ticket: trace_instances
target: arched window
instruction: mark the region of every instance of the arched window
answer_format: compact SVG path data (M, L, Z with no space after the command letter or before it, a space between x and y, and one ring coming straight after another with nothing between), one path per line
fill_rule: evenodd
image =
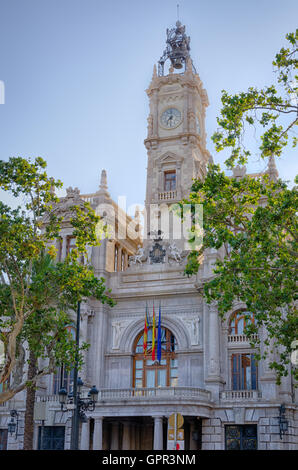
M166 328L162 328L161 341L161 358L160 362L152 360L152 330L151 327L148 331L147 348L147 353L144 353L143 347L144 341L144 333L139 334L135 341L134 350L133 387L138 388L144 387L151 388L157 387L176 386L178 385L178 366L176 354L177 343L175 338L171 331ZM157 338L156 340L156 348L157 346Z
M250 324L255 322L254 314L245 310L239 310L233 314L230 319L229 328L229 334L232 335L244 335L245 333L245 327Z

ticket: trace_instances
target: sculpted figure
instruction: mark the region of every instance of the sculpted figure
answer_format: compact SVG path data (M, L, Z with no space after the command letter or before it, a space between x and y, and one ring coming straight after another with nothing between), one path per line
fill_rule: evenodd
M138 264L136 263L142 264L147 258L146 254L145 253L145 249L140 245L138 245L138 250L136 254L132 256L129 257L129 260L130 264Z
M182 251L176 245L174 241L172 244L170 244L168 248L169 252L169 258L173 259L178 263L180 263L182 260L182 255L181 257Z

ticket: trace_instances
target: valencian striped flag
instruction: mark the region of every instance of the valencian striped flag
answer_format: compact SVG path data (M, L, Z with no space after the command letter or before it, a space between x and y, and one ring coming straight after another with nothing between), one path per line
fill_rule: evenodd
M159 314L158 329L157 346L157 359L159 363L161 360L161 338L162 334L161 325L161 307L159 304Z
M143 349L145 355L147 352L148 334L149 323L148 318L148 311L147 302L146 305L146 310L145 319L144 332Z
M152 328L152 361L155 361L155 354L156 350L155 339L156 332L155 334L156 327L155 329L155 318L154 303L153 305L153 311Z

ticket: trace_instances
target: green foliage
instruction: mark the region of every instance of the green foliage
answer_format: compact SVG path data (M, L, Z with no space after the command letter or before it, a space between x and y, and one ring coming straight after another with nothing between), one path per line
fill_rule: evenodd
M55 209L59 201L52 189L61 187L61 182L48 177L46 173L46 162L39 157L33 162L19 157L12 158L7 162L0 161L0 188L11 193L16 197L21 197L24 202L23 208L12 209L0 201L0 270L1 274L0 293L1 316L0 321L1 338L5 348L5 363L0 373L0 383L5 381L15 371L19 348L26 344L35 358L46 360L47 365L37 371L35 380L42 375L53 372L57 366L63 364L70 368L74 365L76 359L82 364L81 351L88 346L84 343L77 352L75 343L67 327L70 323L70 311L76 310L78 302L91 297L113 306L113 301L106 290L104 279L95 277L91 264L81 262L82 255L86 255L86 246L99 245L99 232L104 234L105 229L98 230L100 219L88 204L68 208L71 214L70 222L73 228L73 234L76 238L76 246L63 262L55 262L56 250L53 240L58 237L64 217L56 213ZM9 390L0 394L0 402L8 399L28 384L12 384Z
M275 371L278 384L283 375L287 375L291 352L291 344L298 336L297 293L297 186L291 189L284 183L268 176L231 178L225 175L218 165L209 165L205 181L195 181L189 198L183 204L203 204L203 224L204 238L200 251L191 250L185 272L188 276L197 273L204 255L211 249L217 249L217 258L210 277L203 281L201 291L208 303L216 302L222 319L233 310L235 302L242 302L255 316L256 322L248 324L245 331L253 346L258 347L258 358L265 357L270 354L270 367ZM246 163L253 152L244 144L250 126L259 140L260 157L264 158L280 156L287 145L296 146L297 140L294 131L298 124L298 57L298 30L285 36L290 46L279 51L273 63L277 74L277 87L272 85L259 90L251 86L248 91L232 95L223 90L221 115L217 120L219 127L212 137L217 151L229 150L230 154L225 162L228 168ZM264 327L267 336L262 347L256 335ZM292 372L298 380L298 368L292 368Z
M271 85L260 90L251 86L248 91L233 95L228 94L224 89L222 93L222 107L220 116L217 120L219 127L212 137L216 150L220 151L227 148L232 152L226 162L227 166L231 168L236 163L245 164L253 151L247 149L244 143L244 138L248 126L253 126L254 132L259 125L263 132L259 135L260 141L259 149L261 158L265 158L273 155L280 156L289 142L294 148L297 144L297 138L295 131L298 125L298 29L294 32L285 36L289 43L289 48L282 48L275 58L273 64L277 73L277 86Z
M291 343L298 337L298 318L295 306L297 278L297 213L298 207L297 188L290 189L281 181L270 181L267 174L257 178L247 176L239 179L226 176L217 165L210 165L204 181L195 181L189 199L183 202L190 205L203 204L203 221L204 239L200 252L194 251L189 255L185 272L188 276L197 272L201 262L200 255L212 248L219 250L211 278L207 280L202 287L202 292L208 303L217 302L219 314L223 317L233 309L233 304L238 301L243 302L251 312L255 314L256 324L248 327L246 333L250 339L263 326L267 329L270 345L279 355L280 360L271 365L277 372L279 380L281 374L286 375L291 351ZM265 356L270 351L266 347Z

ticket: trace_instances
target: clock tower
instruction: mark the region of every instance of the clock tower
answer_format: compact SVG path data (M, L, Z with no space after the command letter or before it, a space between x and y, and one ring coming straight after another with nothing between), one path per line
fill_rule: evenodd
M185 27L177 20L176 27L167 30L166 48L158 63L158 67L154 66L152 79L147 92L149 100L148 133L144 143L148 154L146 198L145 204L147 226L145 236L151 231L162 230L165 239L172 240L181 248L185 245L181 241L181 225L173 222L173 213L168 213L168 208L189 195L193 178L204 178L206 171L206 165L211 157L206 148L205 115L205 110L208 105L208 96L196 71L190 56L190 39L185 33Z

